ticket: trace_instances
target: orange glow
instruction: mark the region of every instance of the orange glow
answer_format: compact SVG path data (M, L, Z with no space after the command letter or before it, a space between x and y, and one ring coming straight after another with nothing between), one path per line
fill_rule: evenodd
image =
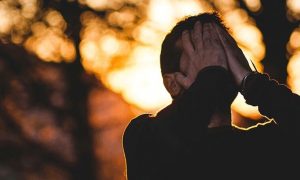
M19 44L23 43L27 34L31 31L33 35L26 39L25 43L23 44L27 50L37 55L41 59L47 61L57 62L64 61L69 62L75 59L76 53L74 44L64 33L67 25L60 12L51 9L46 11L44 15L42 15L42 21L33 22L39 8L39 0L5 0L0 2L0 38L10 36L10 40L14 43Z
M89 6L94 9L101 10L101 9L105 9L108 2L108 0L99 0L101 1L97 0L83 0L79 2L85 3Z
M79 0L79 3L84 4L88 6L93 9L97 10L112 9L117 9L121 7L123 2L124 1L116 0Z
M300 48L300 28L298 28L294 30L291 35L289 41L288 46L289 44L292 51L298 49L296 48Z
M163 38L164 38L164 34L156 31L152 28L154 28L156 27L152 25L151 22L145 22L138 26L133 33L133 38L134 36L135 40L141 43L154 46L160 46L160 44Z
M148 112L154 113L171 102L171 98L164 88L160 71L159 62L160 46L165 35L176 22L184 16L196 14L203 11L201 4L194 0L184 1L169 1L171 0L162 1L154 0L149 2L149 7L147 11L148 17L141 23L134 27L131 35L137 42L132 42L126 39L121 35L115 32L110 30L103 20L95 16L89 12L84 13L81 18L85 28L81 33L82 40L80 44L80 50L82 57L82 62L85 68L89 71L96 73L105 85L114 91L120 93L127 101ZM136 18L131 15L137 12L128 9L121 12L113 12L109 14L107 23L116 24L125 28ZM115 60L126 62L117 65L117 69ZM123 13L128 18L127 20L120 18Z
M204 12L204 7L202 7L200 3L194 0L183 1L177 0L173 1L169 0L162 1L158 0L151 0L149 6L148 11L148 15L149 21L150 21L155 24L156 28L158 28L166 32L168 32L176 23L179 19L181 19L186 16L199 14L200 12Z
M300 1L298 0L287 0L287 7L292 11L296 13L300 13Z
M95 73L103 82L106 86L119 93L129 102L147 111L153 112L161 108L172 101L162 84L159 68L159 56L161 43L165 35L175 24L179 20L188 15L193 15L202 12L212 11L210 4L204 1L190 0L186 1L176 0L151 0L147 7L145 1L127 0L126 2L137 4L147 17L137 22L141 12L128 7L117 10L125 1L117 0L105 0L101 1L91 0L81 0L78 2L98 10L110 9L106 17L101 18L91 12L84 12L81 16L81 21L83 28L80 35L81 41L79 46L84 68L89 72ZM76 57L74 44L64 33L67 25L62 16L59 12L51 9L44 14L42 21L32 23L31 28L33 35L27 39L24 44L25 48L35 54L40 58L46 61L58 62L65 61L70 62ZM221 13L227 26L232 29L232 34L245 54L247 58L253 61L259 71L263 71L263 67L260 62L265 55L265 47L262 38L262 34L255 25L255 22L248 16L247 12L238 7L237 1L233 0L222 1L220 0L213 0L215 6ZM34 18L37 12L39 0L19 0L20 10L6 1L0 1L0 35L4 33L9 33L12 29L19 30L11 35L11 40L15 43L21 43L23 40L23 34L28 31L29 27L30 18ZM247 117L258 117L258 111L254 108L245 104L242 97L238 96L233 105L233 109ZM260 0L244 0L248 7L254 11L261 7ZM289 44L292 48L296 47L298 42L297 37L299 36L296 31L292 36ZM289 0L287 6L296 11L298 6L296 1ZM122 32L113 29L111 26L117 26L123 28ZM160 83L155 86L155 81ZM8 21L8 19L13 19L13 21Z
M133 24L136 19L135 12L128 8L124 8L120 11L116 11L109 13L108 18L108 22L113 25L117 25L122 27L130 25L134 25Z
M236 8L237 4L237 1L235 0L225 0L227 1L221 0L216 0L212 1L214 2L216 7L221 13L230 11Z
M288 63L287 70L288 74L287 83L295 93L300 94L300 70L299 72L300 64L300 42L299 44L300 38L300 30L299 28L295 28L293 32L291 33L289 41L287 45L287 49L290 55L291 55Z
M17 43L18 44L22 42L23 40L23 36L27 33L28 33L30 29L29 27L31 22L37 13L38 9L38 1L36 0L3 0L1 1L0 2L0 38L4 36L11 36L11 39L13 43Z
M287 9L287 14L289 19L292 20L294 19L299 20L300 18L300 1L298 0L288 0L286 1Z
M166 29L170 29L173 25L175 23L174 14L175 13L173 8L172 7L172 2L168 1L152 0L154 1L150 1L150 3L148 11L148 18L149 18L151 22L155 23L159 28Z
M251 11L256 12L260 10L261 8L261 1L259 0L244 0L244 1L247 6Z
M89 106L89 121L93 128L98 129L96 128L101 128L106 127L110 125L116 124L121 125L119 124L124 124L124 117L127 118L132 118L136 115L133 114L131 109L129 109L130 106L124 101L120 95L112 92L108 90L98 89L93 89L89 95L88 108ZM117 111L118 113L115 112Z
M258 123L252 126L244 128L242 127L237 126L233 124L231 125L234 127L238 129L247 131L253 129L253 128L257 128L259 126L263 126L273 122L272 118L271 120L265 121L267 122L259 123Z
M300 66L300 53L298 50L297 52L293 54L289 60L289 62L287 68L288 74L288 78L287 80L288 84L295 93L300 94L300 70L299 72Z
M230 28L232 35L235 39L245 55L249 62L249 64L253 70L252 64L250 60L254 63L259 72L263 72L263 66L260 61L264 58L265 54L265 46L263 40L262 34L259 29L255 25L252 19L250 19L246 11L238 8L235 3L232 2L226 6L224 10L222 10L223 14L223 18L226 25ZM246 104L245 100L241 94L239 94L232 104L232 108L239 113L244 116L253 119L259 119L261 116L257 108ZM218 7L223 8L220 4Z
M110 55L110 56L115 54L119 51L120 51L119 41L117 40L115 36L110 35L106 35L102 37L100 41L101 42L100 47L106 54Z
M54 10L51 10L47 12L44 18L46 23L48 23L50 27L54 27L59 29L63 31L64 31L66 27L66 22L65 22L63 17L62 16L59 12Z
M113 11L107 15L107 22L90 12L82 13L81 20L84 27L81 33L80 54L81 52L83 66L87 71L95 73L102 81L105 85L114 91L121 94L127 101L148 112L155 112L171 102L171 98L166 91L163 85L159 67L159 59L160 47L165 35L175 24L179 20L188 15L194 15L203 12L212 11L212 7L206 3L193 0L186 1L174 0L167 0L163 1L155 0L150 0L147 11L147 18L140 23L135 25L132 31L125 31L136 18L136 11L130 9L126 9L121 11ZM265 47L262 38L262 34L244 10L238 8L236 1L219 1L215 0L215 4L223 14L224 21L232 29L232 34L237 41L247 58L252 60L258 69L262 72L263 68L260 62L265 57ZM241 95L234 102L232 108L244 116L252 118L260 118L257 108L247 105ZM125 35L117 32L108 27L110 24L119 26L124 28ZM128 40L125 36L132 36L134 41Z
M43 33L39 32L40 35L35 35L27 39L26 43L25 44L26 49L34 53L40 58L46 61L59 62L63 60L67 61L68 62L74 60L75 56L75 48L73 42L67 39L63 34L55 32L55 30L48 29L43 32Z
M34 23L31 27L33 35L26 40L25 44L25 48L36 55L43 60L50 62L59 62L63 61L69 62L74 60L76 55L74 43L69 39L66 36L63 32L66 27L66 23L61 15L58 11L53 10L49 10L46 14L44 18L45 22L38 22ZM46 23L49 25L47 27Z
M232 104L232 108L244 116L253 119L259 119L261 116L259 112L258 111L258 107L256 106L252 106L248 105L245 103L245 99L243 97L239 92L238 95Z
M130 102L135 105L149 112L154 112L170 103L170 98L168 94L165 90L162 82L162 78L160 74L160 70L157 66L145 63L144 65L138 65L134 66L115 72L110 73L108 77L109 84L112 89L122 94L126 101Z
M254 25L252 21L248 16L245 11L240 9L236 9L236 10L225 13L224 18L225 23L230 27L233 36L238 43L248 59L251 59L257 67L259 71L262 71L263 69L262 65L259 62L264 58L265 54L265 46L263 42L263 39L262 34L258 28Z
M7 6L4 2L0 2L0 33L8 33L12 27L13 25L13 21L11 21L12 18L14 14L13 12L10 12L9 8Z

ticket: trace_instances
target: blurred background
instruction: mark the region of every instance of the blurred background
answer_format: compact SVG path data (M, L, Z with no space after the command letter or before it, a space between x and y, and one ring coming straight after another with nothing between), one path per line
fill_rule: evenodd
M163 87L159 64L160 47L164 37L179 20L186 16L204 12L219 11L230 31L247 57L252 60L259 71L268 73L274 78L290 87L295 93L300 93L300 30L299 26L300 12L300 0L159 0L8 0L0 0L0 179L51 180L87 179L125 180L125 163L122 145L122 133L131 119L143 113L156 113L171 102L171 98ZM246 105L240 94L232 104L234 125L240 128L248 129L258 124L269 121L258 114L257 108ZM249 124L248 119L253 120Z

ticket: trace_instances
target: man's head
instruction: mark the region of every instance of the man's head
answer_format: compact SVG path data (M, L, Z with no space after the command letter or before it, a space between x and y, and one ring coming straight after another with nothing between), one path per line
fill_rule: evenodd
M198 21L202 24L210 23L214 23L226 31L228 29L223 25L221 20L217 14L218 13L204 13L195 16L191 16L177 23L177 24L172 30L165 38L162 45L160 59L161 68L161 72L163 77L165 87L173 98L175 98L183 92L184 88L179 85L175 78L176 72L180 72L180 67L185 65L184 60L180 60L182 56L183 52L182 44L181 40L182 32L186 30L192 31L196 22ZM186 72L181 72L184 73Z

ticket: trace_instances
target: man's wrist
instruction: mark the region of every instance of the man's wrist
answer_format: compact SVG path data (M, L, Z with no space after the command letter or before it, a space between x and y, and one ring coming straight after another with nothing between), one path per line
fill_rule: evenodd
M247 89L248 89L247 85L247 81L248 83L250 79L250 81L254 78L258 76L256 75L260 74L256 71L252 71L250 72L245 76L244 77L242 80L240 85L239 88L240 93L245 96L247 93Z

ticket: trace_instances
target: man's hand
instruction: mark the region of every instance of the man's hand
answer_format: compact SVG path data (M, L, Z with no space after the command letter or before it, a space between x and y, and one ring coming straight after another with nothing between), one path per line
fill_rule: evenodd
M228 67L232 74L236 83L237 87L240 87L242 81L245 76L252 72L247 60L242 51L237 45L237 44L234 39L230 36L228 32L215 23L213 23L214 28L217 32L218 36L220 39L225 50Z
M201 24L200 21L196 22L192 31L183 31L181 40L183 49L183 52L180 61L180 68L181 72L177 72L175 77L178 82L184 89L188 89L195 80L197 76L199 71L206 67L211 66L221 66L228 70L227 65L226 56L225 52L223 48L217 32L213 25L210 23Z

